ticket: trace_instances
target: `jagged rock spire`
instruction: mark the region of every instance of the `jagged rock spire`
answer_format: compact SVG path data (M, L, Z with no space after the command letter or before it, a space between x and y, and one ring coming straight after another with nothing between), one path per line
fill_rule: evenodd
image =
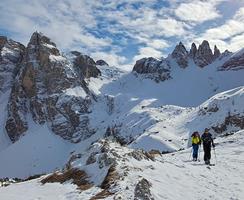
M216 45L214 47L214 54L213 58L214 56L214 60L218 58L221 54L220 50L218 49Z
M190 57L193 58L195 57L197 51L197 47L195 43L192 43L191 48L189 54Z
M29 42L29 44L38 45L42 44L43 43L52 45L52 46L56 47L56 44L55 43L51 41L52 40L43 34L43 33L37 31L33 33Z
M214 58L214 57L213 53L211 49L208 41L204 40L199 46L199 47L194 58L195 63L200 67L203 67L213 62Z
M181 68L186 68L188 64L188 52L182 42L180 42L175 48L171 55L172 55L172 59L173 57Z

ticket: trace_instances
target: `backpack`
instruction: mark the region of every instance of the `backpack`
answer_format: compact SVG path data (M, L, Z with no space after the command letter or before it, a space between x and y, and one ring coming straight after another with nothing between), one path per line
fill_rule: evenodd
M204 133L202 136L203 145L204 144L211 144L212 140L212 136L209 132L208 135Z
M198 132L194 132L191 137L192 137L192 144L200 144L201 142L200 136Z

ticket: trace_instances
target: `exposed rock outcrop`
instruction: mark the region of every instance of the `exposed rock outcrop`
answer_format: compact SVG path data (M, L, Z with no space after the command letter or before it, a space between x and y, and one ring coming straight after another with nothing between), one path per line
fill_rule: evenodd
M224 132L227 131L228 126L238 127L236 128L240 129L244 129L244 116L242 116L237 114L235 115L230 115L226 117L223 123L217 126L212 127L212 128L215 132L219 134Z
M19 63L22 61L25 49L24 45L23 45L8 38L3 36L0 36L0 92L5 92L5 91L10 89L13 83L13 80L17 73L19 69Z
M172 58L174 58L179 66L182 68L186 68L188 65L188 52L185 47L182 43L181 41L175 48L171 55L172 55Z
M98 71L94 72L95 62L89 57L78 55L76 60L76 65L72 63L65 57L61 56L59 51L54 43L48 38L41 33L35 32L32 36L24 54L24 58L20 64L20 69L16 77L12 90L8 108L8 115L5 127L10 138L14 142L20 138L28 128L27 114L30 113L34 121L39 124L43 124L48 122L53 132L65 139L75 142L77 142L88 137L94 133L93 129L89 127L89 119L87 114L89 113L89 105L91 104L93 97L86 85L83 77L90 77ZM78 72L77 68L82 69Z
M101 71L96 67L96 64L94 60L90 57L86 55L80 54L82 53L75 51L70 52L76 57L73 60L74 68L80 76L86 78L95 77L95 78L101 75Z
M170 75L170 67L166 60L161 60L161 61L151 57L149 58L143 58L137 61L133 68L133 71L138 73L139 74L143 74L147 76L145 77L151 78L158 82L159 81L164 81L171 78Z
M237 70L244 69L244 51L243 49L241 50L235 54L220 67L220 70Z
M134 200L154 200L154 199L150 191L151 183L150 185L149 181L144 178L142 179L137 183L134 193Z
M214 53L213 58L215 61L218 57L219 59L219 57L221 54L220 50L218 49L216 45L214 47Z
M96 63L96 65L102 66L106 65L104 66L109 66L108 63L103 60L97 60Z
M199 46L195 55L195 57L193 57L195 63L200 67L205 67L207 65L212 63L214 59L214 56L210 47L208 41L204 40Z
M189 55L191 58L195 58L195 56L197 52L197 47L195 43L192 43L191 48L189 54Z

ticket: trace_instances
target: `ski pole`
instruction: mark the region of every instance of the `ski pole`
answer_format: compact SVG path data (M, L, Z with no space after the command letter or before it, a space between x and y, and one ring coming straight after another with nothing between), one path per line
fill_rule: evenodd
M191 151L189 156L189 160L190 160L193 150L192 146L191 149Z
M213 149L214 149L215 159L217 165L217 158L215 150L215 146Z
M198 157L199 163L200 161L200 155L201 149L201 145L199 145L199 150L198 155L199 153Z

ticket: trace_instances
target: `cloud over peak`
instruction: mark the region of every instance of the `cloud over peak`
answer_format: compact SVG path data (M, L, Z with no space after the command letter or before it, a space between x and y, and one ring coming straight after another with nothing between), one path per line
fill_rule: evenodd
M176 43L183 41L184 43L197 42L204 39L209 40L211 44L215 43L220 46L221 51L227 47L233 50L243 47L244 28L244 4L237 0L138 0L120 0L116 1L110 0L103 1L91 0L59 0L55 1L43 0L0 0L0 34L8 36L23 43L27 43L32 32L37 30L42 32L51 38L63 50L79 50L98 59L104 59L112 65L123 66L133 65L136 59L149 56L161 57L166 55L171 52ZM221 7L232 8L233 15Z

